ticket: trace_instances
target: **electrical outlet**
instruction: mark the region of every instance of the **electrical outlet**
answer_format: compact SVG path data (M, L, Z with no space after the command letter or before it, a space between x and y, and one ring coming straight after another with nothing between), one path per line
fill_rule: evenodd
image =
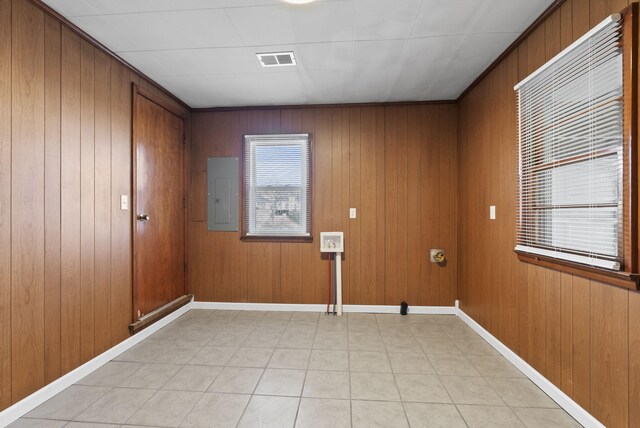
M129 208L129 202L128 195L121 195L121 210L128 210Z
M490 218L491 220L495 220L496 218L496 206L490 206Z
M357 217L356 214L356 208L350 208L349 211L349 218L351 219L355 219Z

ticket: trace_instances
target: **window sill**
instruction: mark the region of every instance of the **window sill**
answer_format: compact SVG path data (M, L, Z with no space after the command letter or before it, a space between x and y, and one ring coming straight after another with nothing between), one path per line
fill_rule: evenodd
M636 291L640 290L640 275L626 272L618 272L584 265L567 261L519 251L515 251L520 261L555 270L594 280L616 286Z
M291 243L309 243L313 242L313 236L262 236L246 235L242 235L240 238L241 241L248 242L268 242Z

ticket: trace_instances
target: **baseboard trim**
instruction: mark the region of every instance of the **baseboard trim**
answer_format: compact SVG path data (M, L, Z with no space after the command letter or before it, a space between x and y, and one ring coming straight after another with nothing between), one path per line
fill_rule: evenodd
M197 301L192 303L191 309L226 310L253 311L287 311L310 312L326 312L326 305L318 304L288 304L266 303L246 303L224 302L199 302ZM374 313L387 314L400 313L400 306L384 305L343 305L343 311L346 313ZM456 311L455 306L410 306L408 314L432 314L455 315Z
M606 428L601 423L577 403L568 396L560 389L547 379L524 360L485 329L457 306L457 311L456 315L484 339L495 349L514 365L527 377L543 391L563 409L582 425L588 428Z
M190 310L192 302L185 305L134 335L128 338L82 365L35 392L9 407L0 413L0 427L6 426L23 416L38 406L99 368L119 355L126 351L152 334Z

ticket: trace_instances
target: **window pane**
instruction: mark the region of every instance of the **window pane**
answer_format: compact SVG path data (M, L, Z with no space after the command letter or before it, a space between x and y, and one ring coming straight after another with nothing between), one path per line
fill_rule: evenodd
M538 206L567 205L580 205L584 204L597 205L617 203L619 199L619 187L618 154L561 166L540 172L535 183L538 188L535 192L538 196L537 200Z
M623 67L620 20L613 16L583 38L516 85L518 102L519 172L519 207L517 249L528 252L611 269L619 269L622 260L623 196Z
M283 134L281 135L257 135L245 136L245 215L244 230L246 235L272 237L310 237L309 199L310 195L310 159L309 134Z
M557 209L551 210L541 215L541 233L543 240L548 246L558 249L568 249L577 252L600 254L611 256L617 256L618 213L616 208L602 207L604 208L583 208ZM551 236L546 232L551 227Z
M255 184L257 187L276 186L291 186L302 187L302 147L299 145L257 145L255 149L256 169L256 180Z
M280 188L257 188L255 191L255 225L257 233L272 233L276 234L285 233L303 233L305 228L302 213L302 207L303 193L301 188L294 189Z

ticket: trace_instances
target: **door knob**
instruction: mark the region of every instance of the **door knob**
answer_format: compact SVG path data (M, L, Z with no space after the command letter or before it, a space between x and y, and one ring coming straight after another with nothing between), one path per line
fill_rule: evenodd
M150 219L149 215L145 214L138 214L137 216L137 220L142 221L148 221Z

